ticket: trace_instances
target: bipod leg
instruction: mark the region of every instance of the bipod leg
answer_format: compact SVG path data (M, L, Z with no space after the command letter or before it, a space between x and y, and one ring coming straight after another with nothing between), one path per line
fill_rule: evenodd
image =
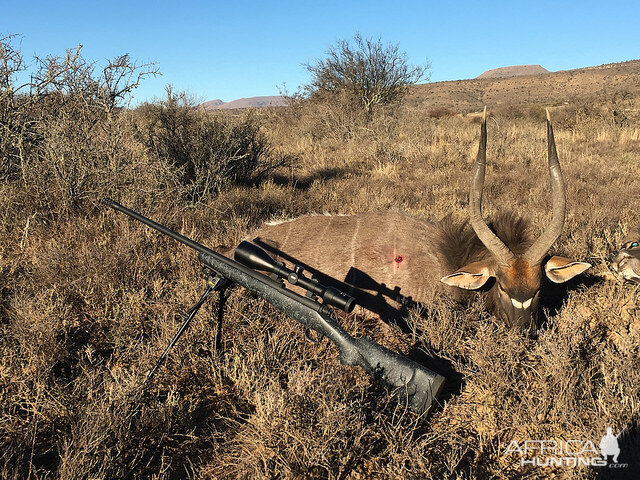
M159 358L154 366L148 373L143 383L144 386L153 376L159 367L164 361L170 351L187 328L201 307L211 294L214 291L218 290L227 284L226 278L216 277L207 277L207 286L205 291L198 301L185 313L185 320Z
M226 292L226 285L219 289L218 293L217 316L217 322L215 334L214 345L214 349L217 353L222 351L222 330L224 311L224 306L228 296Z

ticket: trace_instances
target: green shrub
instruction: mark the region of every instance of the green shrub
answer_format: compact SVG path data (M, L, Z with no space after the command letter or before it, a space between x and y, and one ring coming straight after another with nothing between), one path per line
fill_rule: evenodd
M122 184L123 174L135 160L136 146L130 142L130 130L125 108L131 100L131 95L144 77L158 74L154 64L138 64L126 55L114 57L101 67L83 57L80 46L66 51L64 55L52 55L34 58L34 65L29 70L29 81L24 83L18 81L21 72L26 70L22 53L15 44L15 35L0 37L0 178L9 182L20 182L26 196L35 199L34 207L41 212L54 213L74 212L95 202L101 195L118 188Z
M139 139L157 157L166 161L176 169L186 197L195 203L209 195L218 193L228 185L248 185L257 183L264 179L268 173L286 163L286 159L276 157L255 116L250 112L237 118L227 114L213 114L198 107L183 93L176 94L168 87L166 100L158 103L145 105L139 109L142 114L138 132Z
M399 44L383 44L381 39L364 38L357 32L351 40L341 40L329 48L325 57L305 65L312 77L310 82L302 87L311 98L319 93L327 93L331 95L346 95L352 103L362 109L370 119L375 107L400 101L406 94L410 86L429 78L428 70L430 66L428 62L423 65L410 65L406 53L399 51Z

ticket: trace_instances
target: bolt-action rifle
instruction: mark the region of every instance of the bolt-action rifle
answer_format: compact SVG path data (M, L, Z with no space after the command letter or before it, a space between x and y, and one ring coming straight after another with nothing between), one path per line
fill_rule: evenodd
M185 321L147 376L148 381L184 331L199 309L213 291L219 292L218 324L221 325L224 293L226 288L233 284L241 285L305 327L328 339L339 349L341 364L361 367L371 376L393 390L398 397L417 413L423 413L429 410L444 384L444 378L413 361L380 345L366 337L352 337L335 321L331 307L337 307L349 314L355 305L355 300L340 290L319 284L316 280L305 277L300 268L291 270L276 262L261 248L248 242L242 242L234 252L234 261L192 240L129 209L110 199L104 198L104 204L139 221L156 230L196 250L207 282L207 287L202 297L187 313ZM285 287L283 280L309 291L308 297L301 295ZM269 272L270 276L259 272Z

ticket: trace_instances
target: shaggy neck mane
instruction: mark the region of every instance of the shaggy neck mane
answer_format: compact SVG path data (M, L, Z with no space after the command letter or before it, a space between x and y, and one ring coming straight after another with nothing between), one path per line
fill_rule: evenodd
M434 240L435 246L439 254L438 258L442 259L442 267L444 271L450 273L469 263L491 258L491 254L481 242L467 222L458 223L448 216L439 222ZM505 243L514 254L521 254L534 242L528 222L513 212L500 213L493 221L488 223L489 228Z

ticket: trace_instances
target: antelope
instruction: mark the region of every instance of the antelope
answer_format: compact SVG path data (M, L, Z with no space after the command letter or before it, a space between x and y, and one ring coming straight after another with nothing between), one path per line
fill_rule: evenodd
M614 270L619 277L623 280L627 280L634 283L640 283L640 225L631 230L627 236L623 239L621 248L613 252L610 259Z
M332 280L353 295L361 306L383 318L402 314L402 306L415 302L426 306L443 285L460 300L475 290L486 296L488 304L508 326L536 329L539 296L544 274L554 283L565 282L588 269L592 265L558 256L547 257L547 253L560 234L563 227L566 207L564 186L550 118L547 111L548 162L553 204L551 221L542 234L534 241L525 220L511 213L501 213L490 225L484 221L481 210L482 194L485 175L487 133L485 108L481 124L480 142L473 175L469 200L470 230L466 222L457 225L449 216L436 223L398 212L368 213L346 216L305 216L284 222L267 224L254 233L253 240L276 257L305 266L324 281Z

